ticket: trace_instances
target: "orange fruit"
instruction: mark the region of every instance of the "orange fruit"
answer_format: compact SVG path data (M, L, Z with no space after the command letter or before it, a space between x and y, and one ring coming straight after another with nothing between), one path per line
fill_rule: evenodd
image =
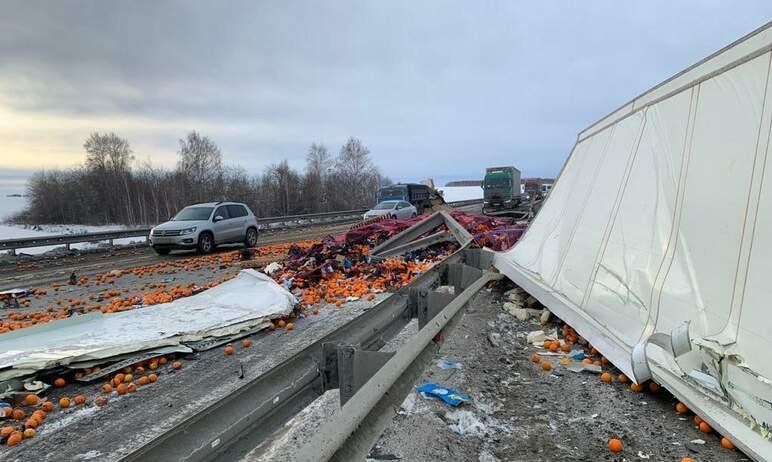
M608 446L611 451L615 453L620 453L623 449L623 444L621 440L614 438L608 440Z
M541 360L541 356L535 353L531 356L531 361L535 363L539 363Z
M54 404L50 401L45 401L42 405L42 409L47 412L49 412L53 410L54 408Z
M733 443L728 438L724 437L721 438L721 446L727 449L735 449L735 447Z
M150 370L156 370L158 367L158 363L155 361L151 361L153 362L150 362L148 367L149 367Z
M128 386L124 383L121 383L116 389L118 395L122 395L126 394L128 390Z
M226 346L224 351L226 355L231 355L235 352L234 351L233 347L229 345L230 346Z
M74 398L74 401L75 405L79 405L77 406L84 405L86 402L86 397L83 395L78 395Z
M588 358L584 358L582 361L582 363L587 364L592 364L592 360Z
M590 352L591 355L596 355L598 354L598 350L594 347L591 347Z
M10 426L6 426L1 428L0 431L0 437L4 438L8 438L15 430L15 428Z
M24 430L23 435L23 436L25 439L32 438L36 435L36 432L34 428L28 428Z
M105 393L112 393L113 389L113 386L109 383L102 385L102 392Z
M133 383L129 383L127 387L127 390L129 393L133 393L137 391L137 385L132 382Z
M567 343L565 343L560 346L561 351L568 353L566 352L570 352L571 346Z
M601 357L601 363L605 365L606 364L608 364L609 360L605 357Z
M97 397L94 402L97 406L101 407L107 404L108 400L107 398L100 396L101 397Z
M701 432L706 433L710 433L713 431L711 427L707 422L703 421L699 424L699 428Z
M40 424L40 422L34 417L26 420L24 427L27 428L37 428Z
M542 368L543 370L548 371L552 369L551 363L549 361L546 361L542 362Z
M138 383L141 387L142 386L149 384L149 380L148 377L143 376L138 379Z
M286 322L282 319L280 319L277 323L278 327L280 328L284 328L286 326Z
M681 459L681 462L695 462L695 460L693 458L686 456Z
M649 384L649 388L650 392L655 393L659 392L660 388L661 388L660 385L655 382L650 382Z
M148 375L148 380L152 383L156 382L158 378L158 377L156 374L152 373Z
M600 366L602 366L602 362L599 360L595 360L594 362L593 360L593 365Z
M250 339L243 339L242 342L242 347L244 348L248 348L250 347L252 343Z
M138 375L140 375L144 373L145 372L145 368L142 366L137 366L135 369L135 373Z
M286 330L293 330L294 328L294 324L292 323L287 323L286 326Z
M38 411L33 412L32 416L42 423L45 419L46 418L46 414L45 412L41 410L36 410Z
M693 420L695 425L698 426L704 421L698 416L696 414Z
M543 348L547 349L548 351L551 347L552 343L553 342L549 340L545 340L543 343Z
M557 352L560 347L560 346L557 341L550 344L549 350L552 352Z
M630 387L630 388L633 393L637 393L641 391L642 391L642 386L638 384L634 383L632 383Z
M2 407L4 408L0 408L0 413L2 413L2 415L9 418L11 417L13 413L13 409L9 407Z
M121 373L119 373L115 375L113 381L113 385L116 386L121 383L123 383L125 376L125 374Z
M607 372L605 372L601 374L600 379L603 383L611 383L613 379L611 374Z
M62 377L58 377L60 378L55 379L54 384L55 387L59 387L60 388L65 386L66 384L65 380Z
M682 414L686 413L689 411L688 407L684 404L680 402L676 404L675 408L677 413Z
M172 364L172 368L175 369L181 369L182 365L183 364L179 361L174 361Z
M130 374L134 371L133 370L131 366L128 366L124 368L123 371L125 374Z
M272 331L275 330L275 326L276 327L274 323L269 323L267 327L268 331Z
M123 383L130 383L132 382L134 377L133 376L132 374L126 374L123 379Z
M622 373L623 374L619 374L618 379L617 377L618 382L623 383L627 383L628 381L628 379L626 375Z
M168 361L166 357L162 356L163 357L160 357L158 361L159 365L165 365Z
M22 433L17 431L14 431L8 438L6 442L6 443L8 447L12 447L18 444L22 439Z
M17 408L13 410L13 414L12 415L14 419L18 420L22 420L26 417L26 413L21 409Z
M26 395L24 400L25 404L30 406L34 405L38 403L38 396L34 394L30 393L31 394Z
M560 364L564 365L565 366L569 365L573 362L572 361L569 357L564 357L560 360Z
M59 401L59 406L62 408L68 408L70 405L70 399L67 397L62 397Z

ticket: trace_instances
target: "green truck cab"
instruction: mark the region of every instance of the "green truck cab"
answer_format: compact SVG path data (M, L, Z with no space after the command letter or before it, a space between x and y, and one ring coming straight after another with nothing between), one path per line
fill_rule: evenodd
M520 171L511 165L506 167L495 167L487 168L485 176L482 184L484 201L483 206L483 213L512 210L517 207L521 200L521 188Z

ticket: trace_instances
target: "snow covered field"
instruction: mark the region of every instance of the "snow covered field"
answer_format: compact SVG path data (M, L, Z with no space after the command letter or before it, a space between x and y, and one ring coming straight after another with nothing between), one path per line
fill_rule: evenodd
M481 187L477 186L471 186L467 187L461 186L455 186L451 187L444 186L436 188L443 192L443 197L446 202L450 202L466 200L479 199L483 199L483 191Z
M17 239L31 237L38 237L67 234L76 234L122 230L128 228L121 225L89 226L85 225L44 225L37 229L32 229L27 227L16 225L0 224L0 240L9 239ZM44 246L24 249L20 249L16 252L22 254L38 255L64 246ZM117 239L114 242L115 245L126 245L138 242L144 242L144 238L140 237ZM98 247L101 243L79 243L77 244L72 244L70 248L81 250L92 249Z

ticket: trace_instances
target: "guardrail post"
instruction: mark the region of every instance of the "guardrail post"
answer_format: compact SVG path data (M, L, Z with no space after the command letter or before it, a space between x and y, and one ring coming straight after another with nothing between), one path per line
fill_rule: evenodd
M394 356L395 352L385 352L362 350L350 345L339 345L337 352L340 402L342 406L387 362Z

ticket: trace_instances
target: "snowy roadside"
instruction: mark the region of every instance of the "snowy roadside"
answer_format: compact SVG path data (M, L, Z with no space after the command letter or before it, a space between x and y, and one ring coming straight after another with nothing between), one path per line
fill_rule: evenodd
M105 225L101 226L79 225L41 225L33 227L20 225L0 224L0 240L50 236L66 234L78 234L124 230L129 228L123 225ZM33 255L40 255L64 246L56 245L20 249L18 253ZM144 237L130 237L132 238L114 239L114 245L127 245L144 242ZM95 243L79 243L70 245L72 249L83 250L89 250L97 248L105 243L93 242Z

